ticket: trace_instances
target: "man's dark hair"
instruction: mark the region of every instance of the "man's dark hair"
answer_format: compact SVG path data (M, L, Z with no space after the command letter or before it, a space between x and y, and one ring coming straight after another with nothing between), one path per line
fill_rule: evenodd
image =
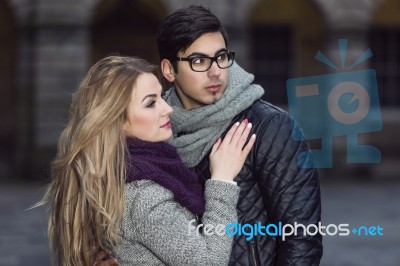
M160 26L157 33L157 41L160 60L167 59L171 62L176 72L177 72L177 66L175 58L180 51L184 52L191 44L204 34L212 32L220 32L224 39L226 47L228 47L227 33L220 21L210 10L202 6L197 6L191 5L191 6L177 10L166 17Z

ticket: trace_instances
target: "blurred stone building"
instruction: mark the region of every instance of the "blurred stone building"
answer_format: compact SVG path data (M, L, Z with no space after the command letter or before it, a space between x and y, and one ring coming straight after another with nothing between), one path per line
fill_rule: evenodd
M335 141L335 166L326 174L343 175L369 174L375 177L386 176L396 176L400 171L400 118L400 0L394 0L232 0L208 1L157 0L0 0L0 119L1 123L0 138L0 179L9 180L17 178L36 179L45 177L49 168L49 163L54 156L58 137L66 122L71 94L76 88L90 65L100 58L112 53L140 56L154 63L158 62L155 33L160 22L169 13L181 7L193 4L201 4L208 7L222 20L228 31L230 39L230 49L236 51L238 63L256 75L256 81L266 89L265 99L286 109L287 101L285 83L288 78L325 74L331 70L313 58L319 49L336 63L340 63L337 51L337 38L349 38L348 62L354 62L368 47L372 49L374 56L358 68L376 68L383 121L383 131L367 134L363 137L382 151L382 163L375 165L346 165L343 156L343 138Z

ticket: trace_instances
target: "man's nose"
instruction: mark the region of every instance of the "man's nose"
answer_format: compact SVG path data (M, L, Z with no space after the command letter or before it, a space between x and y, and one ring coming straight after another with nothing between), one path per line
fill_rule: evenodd
M217 77L221 75L221 70L215 61L213 61L211 66L209 70L208 69L208 73L209 77Z

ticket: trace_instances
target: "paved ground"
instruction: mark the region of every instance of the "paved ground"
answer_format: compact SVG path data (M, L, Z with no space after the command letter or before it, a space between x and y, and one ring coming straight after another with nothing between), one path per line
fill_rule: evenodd
M322 182L323 214L323 225L346 223L350 224L350 228L362 226L383 226L383 236L365 237L352 235L345 237L324 237L324 254L321 265L326 266L398 266L400 259L400 182L387 181L381 182L343 182L336 183ZM49 254L45 237L46 221L43 207L32 210L25 210L41 198L42 191L39 186L31 185L1 185L0 190L0 266L20 266L31 265L45 266L50 265Z
M395 266L399 265L400 257L400 183L388 182L381 183L374 182L364 183L350 183L322 184L323 222L324 225L345 223L349 224L351 229L362 226L381 226L383 229L383 236L359 236L352 233L348 236L324 237L324 254L321 265L326 266Z
M44 213L44 207L31 210L26 210L40 199L42 192L40 187L32 185L31 186L9 185L1 185L0 192L0 266L25 266L29 265L36 266L45 266L50 265L49 253L45 235L47 223Z

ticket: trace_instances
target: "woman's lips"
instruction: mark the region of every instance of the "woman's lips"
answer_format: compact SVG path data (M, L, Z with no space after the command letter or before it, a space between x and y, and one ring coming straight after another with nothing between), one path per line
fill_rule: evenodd
M172 124L171 121L168 121L167 123L161 126L161 128L171 128Z

